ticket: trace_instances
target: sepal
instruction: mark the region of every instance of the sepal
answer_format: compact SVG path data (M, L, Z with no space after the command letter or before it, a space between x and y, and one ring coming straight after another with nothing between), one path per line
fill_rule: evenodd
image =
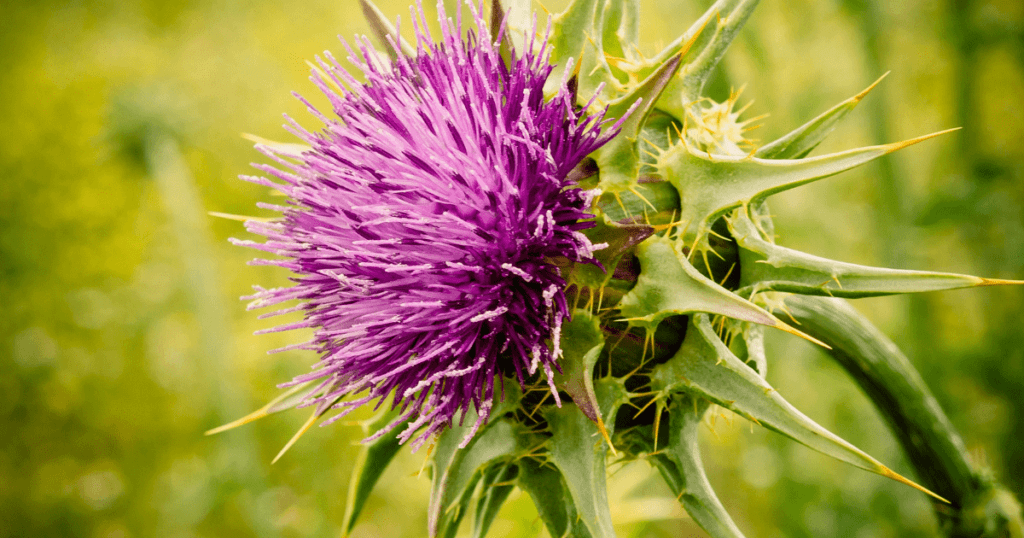
M678 118L684 118L690 105L699 99L702 90L713 71L757 5L760 0L719 0L707 10L703 16L685 33L656 56L648 65L659 65L675 54L689 42L693 43L685 55L683 66L666 91L657 106ZM713 24L715 28L704 28L709 24Z
M610 118L626 118L621 124L619 133L610 141L592 154L600 170L600 179L598 186L602 191L616 193L630 190L637 182L641 161L639 152L641 130L658 99L680 67L682 59L680 55L676 55L665 62L640 84L608 104L606 115Z
M707 399L748 419L838 460L901 482L944 501L934 493L896 473L856 447L816 423L790 404L758 374L732 354L717 335L706 314L692 315L685 339L677 354L667 362L655 367L651 375L651 388L663 396L677 392L684 392Z
M401 448L401 444L395 433L403 428L399 425L390 431L363 445L354 465L350 481L342 526L343 534L347 536L355 526L358 518L366 502L379 479ZM400 416L400 412L395 409L382 412L372 419L363 423L364 434L368 436L388 426Z
M608 435L601 415L601 411L594 387L594 368L605 345L605 339L598 320L589 310L577 309L573 312L571 321L563 325L561 338L562 358L558 361L563 373L556 374L555 383L569 394L581 412L595 424L606 439Z
M754 154L757 157L767 159L799 159L805 157L832 132L838 122L857 106L861 100L885 78L887 73L856 95L840 103L801 126L776 140L757 149Z
M371 0L359 0L362 12L367 21L372 32L378 43L393 59L397 57L394 44L397 39L397 45L403 56L410 58L416 58L416 49L403 38L399 34L397 29Z
M692 396L676 394L671 397L669 405L668 443L664 450L665 458L672 463L671 468L662 471L667 483L690 516L713 538L744 538L743 534L733 521L715 493L706 475L700 454L698 431L702 419L709 406L707 402L701 398L695 400ZM668 478L673 470L677 473L679 481L675 483Z
M550 61L555 66L555 74L549 78L545 88L545 94L554 93L560 81L559 75L571 61L578 75L578 99L580 103L587 103L603 85L602 94L606 98L619 94L620 84L612 74L606 59L601 41L603 36L604 0L573 0L566 9L552 18L552 31L548 43L552 50Z
M843 172L903 148L947 132L944 131L901 142L862 148L811 158L786 160L764 159L751 156L716 155L698 152L684 141L665 150L659 156L657 167L660 175L678 189L680 195L682 231L686 243L699 243L705 238L715 220L731 210L760 200L769 196Z
M580 519L594 538L614 538L615 534L611 519L607 496L606 475L606 456L609 446L600 434L596 425L574 404L568 403L560 407L548 407L545 414L552 436L547 443L551 461L561 472ZM607 377L598 381L595 387L606 426L610 429L614 424L616 410L628 401L628 395L622 381L611 377Z
M485 471L480 482L481 489L474 513L472 538L485 538L490 527L502 506L508 498L515 486L515 481L519 473L519 467L514 461L503 461L492 466Z
M494 405L490 421L482 426L462 449L459 448L477 420L477 414L471 410L463 418L462 423L453 425L438 436L432 458L432 478L431 495L428 510L428 529L431 536L447 536L448 529L457 528L468 509L473 487L480 478L485 467L499 460L512 459L520 447L520 425L502 416L520 406L522 394L517 383L508 382L503 385L504 399Z
M716 314L777 328L815 342L820 343L779 320L762 308L734 294L703 275L683 256L678 253L671 240L658 235L648 238L635 249L641 265L641 271L636 284L619 302L621 316L632 326L643 327L652 335L658 324L669 316L702 313Z
M579 517L578 512L559 469L552 464L542 462L532 458L524 458L519 461L519 475L518 484L521 489L530 495L538 511L540 517L552 537L567 538L592 538L591 534Z
M740 208L728 220L732 234L740 248L740 288L737 295L749 297L763 291L779 291L811 295L855 298L956 289L960 288L999 285L1024 284L1020 281L991 279L959 274L879 268L834 261L779 246L762 238L753 221Z

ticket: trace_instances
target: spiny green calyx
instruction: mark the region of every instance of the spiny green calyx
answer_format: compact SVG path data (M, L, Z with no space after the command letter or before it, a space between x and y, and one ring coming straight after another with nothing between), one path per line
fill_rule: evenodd
M757 4L757 0L719 0L679 38L649 58L639 50L639 0L573 0L564 11L553 16L548 44L557 74L573 65L578 104L607 107L609 117L627 116L617 137L590 155L580 174L580 186L602 190L593 207L596 225L585 232L593 244L608 244L594 256L601 265L565 264L572 318L561 328L561 373L554 377L562 405L556 405L544 377L534 376L521 391L517 383L506 382L504 396L496 398L490 420L460 449L467 430L478 421L472 410L436 438L431 457L432 489L429 522L430 536L454 537L463 518L473 510L473 537L484 536L514 485L531 495L551 536L608 538L615 535L605 486L607 458L644 459L657 469L693 519L715 538L743 537L707 481L697 444L697 427L713 403L841 461L912 486L945 503L942 497L902 476L800 412L765 381L764 327L777 328L826 346L775 316L773 310L786 307L781 292L850 298L1018 283L953 274L876 268L829 260L776 245L765 201L769 196L832 176L947 131L905 141L816 156L807 156L875 84L777 140L760 146L746 135L759 118L744 120L739 91L720 103L700 94L709 76ZM344 530L350 532L373 485L398 449L392 434L369 442L354 474ZM494 20L508 24L506 46L521 47L544 42L530 37L545 26L528 24L529 0L494 1ZM381 40L394 39L394 27L366 0L364 10ZM399 416L393 413L380 416L372 429ZM559 81L548 80L552 93Z

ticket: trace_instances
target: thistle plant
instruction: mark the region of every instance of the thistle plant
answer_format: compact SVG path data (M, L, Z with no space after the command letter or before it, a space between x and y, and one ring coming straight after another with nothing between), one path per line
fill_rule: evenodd
M312 132L289 120L288 128L302 144L261 141L256 147L278 164L256 166L269 177L244 177L286 195L288 205L259 205L282 213L279 219L247 219L246 228L267 240L235 242L279 257L254 261L292 270L292 287L256 290L250 307L281 307L268 315L299 312L303 319L267 331L310 328L314 338L284 349L306 349L320 356L310 373L283 384L283 396L218 432L285 409L312 406L312 415L286 448L315 423L332 423L361 406L375 406L380 414L364 424L367 436L351 482L343 530L350 532L376 481L403 444L428 445L432 484L429 536L454 536L466 515L473 513L473 536L484 536L513 487L530 494L551 536L614 537L605 488L608 460L644 460L657 470L691 517L713 537L743 537L711 488L699 452L697 428L712 406L719 406L834 458L912 487L932 497L948 536L1021 536L1020 505L989 476L969 463L958 437L904 356L840 299L1017 283L955 274L876 268L829 260L776 245L767 197L834 175L937 135L818 156L808 156L873 86L769 144L760 145L745 136L755 120L744 119L737 92L721 103L702 95L704 85L758 1L720 0L667 48L649 57L640 52L637 0L577 0L545 22L531 13L528 0L469 5L450 15L438 4L440 36L431 36L421 5L414 6L412 43L368 0L361 1L378 45L362 37L345 47L358 79L329 54L317 60L311 79L330 100L332 115L305 104L325 126ZM923 485L901 475L801 413L766 382L765 332L780 329L828 349L874 399L910 455ZM782 310L799 323L780 320Z

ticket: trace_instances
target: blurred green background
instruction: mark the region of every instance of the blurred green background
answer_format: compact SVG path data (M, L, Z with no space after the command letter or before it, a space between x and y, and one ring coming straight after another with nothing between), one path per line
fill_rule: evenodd
M240 132L287 140L280 113L288 112L310 127L316 123L289 92L315 96L305 61L325 49L342 50L335 36L367 32L355 0L7 2L0 17L0 511L0 536L149 537L339 536L349 473L363 431L348 424L313 430L273 467L269 462L306 418L305 412L283 413L221 436L203 437L203 431L254 410L277 393L274 385L308 369L314 358L299 352L265 355L301 335L250 336L267 325L236 300L255 284L284 285L284 272L244 264L254 253L227 244L227 236L246 237L240 223L208 217L207 211L254 215L267 190L235 179L260 157ZM856 170L772 199L782 243L817 254L863 263L1024 279L1024 4L1017 0L764 0L710 88L719 99L746 82L751 116L771 113L755 136L768 141L863 88L889 69L893 72L819 150L829 151L907 138L953 126L964 129ZM856 302L909 354L959 428L974 458L990 466L1013 491L1024 490L1024 289L989 288ZM831 460L730 416L709 423L704 442L711 480L738 523L752 537L894 537L935 535L930 505L914 491ZM829 360L803 341L772 335L769 381L809 415L905 474L910 469L870 404ZM702 536L643 462L613 467L610 496L621 536ZM429 481L419 474L426 455L404 451L371 498L355 536L423 536ZM645 0L642 38L648 54L686 28L708 1ZM547 536L528 498L515 493L492 530L492 536ZM384 12L408 20L407 0L381 1Z

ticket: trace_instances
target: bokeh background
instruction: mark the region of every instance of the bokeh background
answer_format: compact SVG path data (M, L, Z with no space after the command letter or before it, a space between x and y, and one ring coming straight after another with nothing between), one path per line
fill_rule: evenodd
M209 211L253 215L266 190L235 178L260 157L239 134L246 132L286 141L281 112L316 125L289 92L315 95L305 61L325 49L342 50L335 36L367 32L354 0L153 0L131 1L6 2L0 20L0 536L139 537L339 536L349 473L363 431L347 424L311 431L275 466L269 462L307 416L285 412L220 436L204 437L202 432L253 410L276 394L275 384L307 369L313 358L297 351L268 356L265 351L296 340L297 335L250 336L266 326L238 300L253 284L282 285L285 273L244 263L254 255L225 241L246 235L240 223L208 216ZM746 82L751 115L771 113L756 136L768 141L865 87L886 71L893 71L823 146L823 152L903 139L954 126L965 128L859 169L772 199L782 243L821 255L863 263L1024 279L1024 4L1016 0L764 0L728 56L710 91L719 98ZM1016 492L1024 489L1024 289L988 288L909 297L862 300L856 304L910 355L963 435L971 453ZM704 441L711 480L742 528L752 537L934 537L935 524L924 496L887 480L850 468L730 416L709 422ZM773 334L769 381L807 414L906 474L910 469L871 405L829 360L805 342ZM616 465L609 485L621 537L703 536L643 463ZM426 455L403 452L371 498L355 536L424 536L429 480L420 472ZM710 1L643 0L643 46L649 54L684 30ZM515 493L492 530L493 536L547 536L528 498ZM408 20L407 0L385 0L381 9Z

